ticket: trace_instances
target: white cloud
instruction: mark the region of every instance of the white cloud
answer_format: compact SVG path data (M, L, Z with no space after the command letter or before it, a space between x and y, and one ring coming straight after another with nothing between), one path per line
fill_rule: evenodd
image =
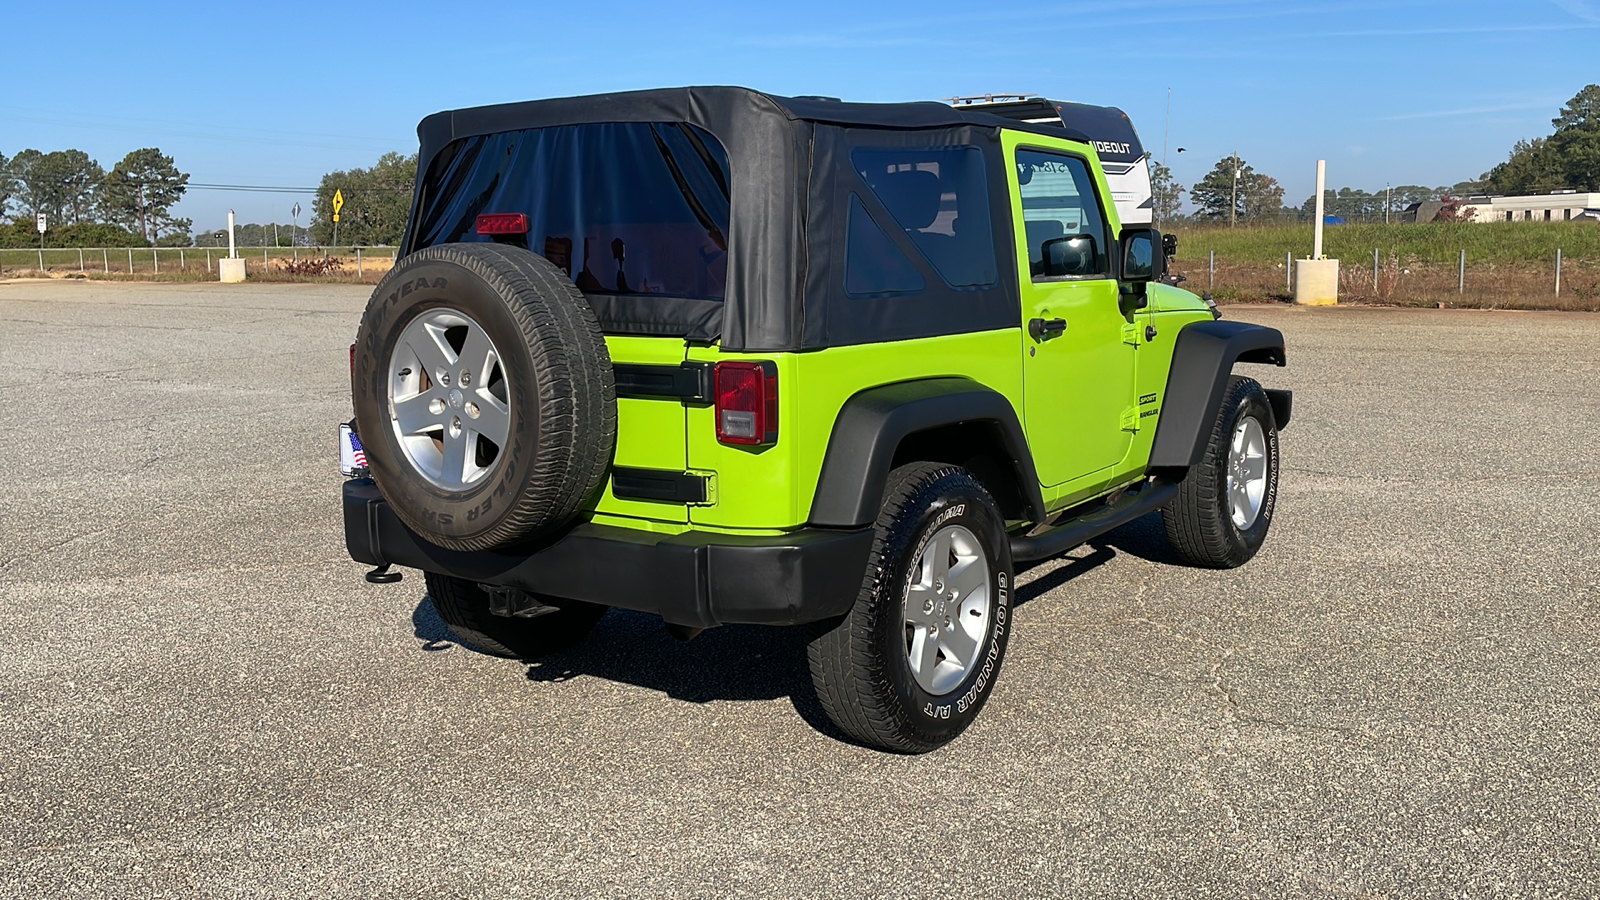
M1590 0L1550 0L1554 5L1578 19L1592 23L1600 24L1600 6Z

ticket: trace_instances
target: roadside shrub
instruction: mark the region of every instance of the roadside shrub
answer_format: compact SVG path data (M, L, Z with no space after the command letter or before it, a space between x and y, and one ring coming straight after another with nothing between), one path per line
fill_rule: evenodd
M300 276L325 276L339 274L343 269L343 264L339 259L332 257L320 257L308 256L297 260L289 259L280 261L279 273Z

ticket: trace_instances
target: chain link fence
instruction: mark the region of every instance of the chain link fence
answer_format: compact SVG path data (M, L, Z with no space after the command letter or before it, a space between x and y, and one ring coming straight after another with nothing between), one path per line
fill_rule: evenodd
M197 280L216 275L216 261L227 256L226 249L197 247L151 248L18 248L0 249L0 277L53 276L143 277L158 276L179 280L189 276ZM394 247L237 247L237 255L245 260L248 275L293 277L307 275L358 280L380 277L392 267L398 253Z

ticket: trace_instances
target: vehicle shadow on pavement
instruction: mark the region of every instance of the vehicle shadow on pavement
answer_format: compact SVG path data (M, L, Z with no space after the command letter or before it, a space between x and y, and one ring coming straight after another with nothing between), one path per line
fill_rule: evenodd
M527 661L526 681L553 686L585 677L601 678L663 693L675 699L696 703L719 701L765 701L788 698L801 719L828 736L845 740L827 719L815 695L808 672L806 646L813 629L806 627L771 627L730 625L709 629L687 643L669 635L658 616L614 608L604 616L586 641L571 650ZM437 613L430 598L423 595L411 618L423 651L482 652L458 642Z
M649 689L686 702L789 700L800 717L819 732L847 743L855 743L834 728L819 704L809 677L805 650L813 628L727 625L707 630L688 642L669 636L659 616L614 608L602 619L586 641L571 650L525 661L527 682L552 686L589 676ZM1014 604L1017 608L1115 559L1121 553L1156 562L1174 562L1158 513L1151 514L1087 543L1089 550L1016 589ZM458 642L424 593L411 617L421 651L481 653L469 645ZM1018 568L1021 575L1039 563Z

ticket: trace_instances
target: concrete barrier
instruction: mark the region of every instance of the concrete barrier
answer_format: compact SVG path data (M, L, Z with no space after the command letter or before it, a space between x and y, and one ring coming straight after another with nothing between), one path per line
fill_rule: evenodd
M1339 259L1300 259L1295 264L1294 293L1295 303L1303 305L1335 305L1338 301Z
M246 281L246 273L245 260L241 258L225 258L218 261L218 268L220 275L220 282L225 283L238 283Z

